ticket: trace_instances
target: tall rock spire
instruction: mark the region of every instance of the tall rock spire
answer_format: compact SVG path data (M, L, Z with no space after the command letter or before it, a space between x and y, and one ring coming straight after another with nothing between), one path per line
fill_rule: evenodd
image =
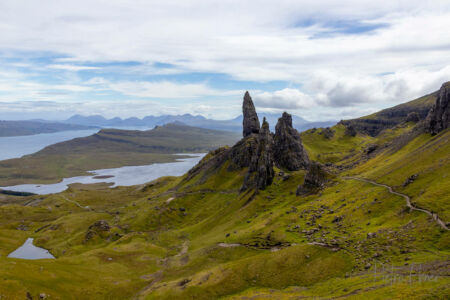
M279 117L276 127L274 139L274 156L276 165L280 168L286 169L290 171L298 170L302 168L307 169L309 162L309 158L303 146L299 133L292 126L292 116L285 111L280 119Z
M248 172L244 180L244 184L241 190L244 190L250 187L255 187L258 189L263 190L272 183L274 177L273 162L273 141L272 136L269 129L269 125L264 117L261 129L258 135L257 142L257 149L256 153L252 156Z
M440 132L445 129L450 127L450 82L445 82L442 86L439 91L439 93L435 103L429 112L426 118L425 123L426 130L432 134L436 134Z
M260 128L260 124L252 99L247 91L245 94L243 104L243 136L246 137L253 133L259 133Z

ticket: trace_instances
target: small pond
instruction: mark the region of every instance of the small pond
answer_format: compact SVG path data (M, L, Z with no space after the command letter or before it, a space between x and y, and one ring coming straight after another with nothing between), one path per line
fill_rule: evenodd
M28 238L23 245L8 255L8 257L13 258L27 259L31 260L42 259L53 259L55 258L48 250L34 246L33 243L34 238Z

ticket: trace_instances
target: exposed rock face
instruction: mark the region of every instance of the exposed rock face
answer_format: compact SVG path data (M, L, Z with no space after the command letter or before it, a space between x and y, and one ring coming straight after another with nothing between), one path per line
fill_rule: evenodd
M450 127L450 82L445 82L442 86L439 91L439 93L435 103L429 112L425 121L425 129L433 135L439 133L445 129Z
M269 125L264 118L262 126L258 138L258 142L257 151L256 155L253 155L251 161L249 168L248 174L246 176L242 189L246 189L255 186L259 189L263 190L272 183L274 177L273 162L273 140L269 129Z
M353 137L356 136L357 132L355 128L352 124L346 124L345 135Z
M309 163L309 159L307 154L303 147L300 135L292 126L292 116L284 111L282 117L278 121L275 132L274 141L274 156L276 165L280 168L283 168L292 171L307 167Z
M329 174L325 170L321 164L316 162L310 162L308 171L306 174L303 185L299 186L297 190L297 195L314 191L318 190L324 187L326 182L328 181Z
M246 137L252 134L253 133L259 133L260 128L260 124L252 99L247 91L245 94L243 104L243 136Z
M253 157L257 155L258 146L259 142L259 135L253 134L249 136L242 139L231 148L230 153L230 158L231 162L228 170L234 170L241 169L246 167L250 167L251 162Z
M412 112L408 114L406 118L405 122L412 122L416 123L420 121L420 117L418 113L416 112Z

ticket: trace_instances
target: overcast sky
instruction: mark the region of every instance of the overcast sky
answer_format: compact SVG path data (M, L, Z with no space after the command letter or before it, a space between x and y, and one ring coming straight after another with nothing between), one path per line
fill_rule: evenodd
M222 119L240 115L243 92L249 90L259 111L278 112L285 110L311 120L344 119L363 115L410 100L438 89L443 82L450 80L450 1L375 1L371 0L309 1L181 0L177 1L111 0L0 0L0 119L23 119L32 118L63 119L75 114L100 114L106 117L121 117L192 113Z

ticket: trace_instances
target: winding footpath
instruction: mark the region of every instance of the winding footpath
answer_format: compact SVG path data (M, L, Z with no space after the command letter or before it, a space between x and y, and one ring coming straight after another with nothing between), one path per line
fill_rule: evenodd
M88 206L84 206L80 205L77 201L68 199L66 196L62 195L61 196L62 198L67 201L74 204L80 208L85 209L90 211L94 211Z
M411 201L410 197L408 195L404 194L394 191L392 187L387 185L378 183L374 181L362 178L355 177L351 176L346 176L342 178L345 179L351 179L360 181L372 184L378 186L382 187L387 188L390 193L393 194L403 197L406 201L407 206L412 210L424 212L425 213L432 217L433 221L434 219L440 227L446 230L450 229L447 227L445 222L441 220L437 214L429 211L425 209L420 208L412 204Z

